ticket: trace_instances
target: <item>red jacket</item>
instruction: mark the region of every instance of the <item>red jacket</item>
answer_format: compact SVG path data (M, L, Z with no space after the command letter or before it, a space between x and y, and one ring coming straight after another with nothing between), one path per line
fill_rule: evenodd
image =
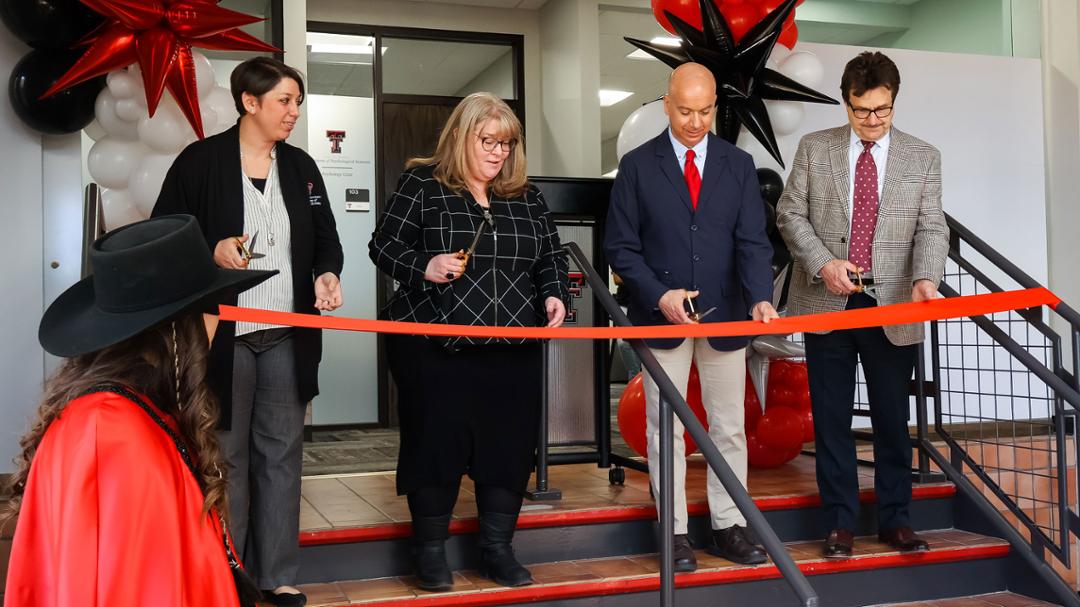
M101 391L72 401L46 432L33 460L12 545L5 597L5 607L130 606L235 606L239 603L222 541L222 531L215 513L202 514L203 493L169 437L139 406L116 394ZM158 411L160 417L175 428L172 418Z

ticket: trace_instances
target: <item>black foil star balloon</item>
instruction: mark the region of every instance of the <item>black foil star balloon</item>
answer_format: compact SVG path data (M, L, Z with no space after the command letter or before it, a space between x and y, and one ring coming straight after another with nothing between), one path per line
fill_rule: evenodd
M766 67L766 63L788 17L794 10L798 0L786 0L752 28L736 43L729 27L713 0L699 0L703 26L700 31L667 10L665 14L681 39L681 47L676 49L628 37L623 39L673 68L692 61L701 64L712 71L717 83L717 106L716 123L719 136L733 144L737 141L740 126L745 126L780 165L784 165L768 115L764 100L799 101L837 105L838 101L801 84L776 71Z

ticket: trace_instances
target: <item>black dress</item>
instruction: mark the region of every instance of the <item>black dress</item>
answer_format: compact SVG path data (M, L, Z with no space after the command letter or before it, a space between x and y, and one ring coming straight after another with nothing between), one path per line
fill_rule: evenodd
M433 166L413 168L402 175L368 247L372 261L400 284L381 317L399 321L495 326L541 326L547 322L544 302L549 296L568 302L567 267L556 230L539 191L531 187L513 200L489 194L489 211L495 225L481 239L462 277L443 285L424 280L427 264L433 256L468 248L485 214L470 194L452 192L433 178ZM401 436L397 479L399 495L424 487L446 485L467 472L474 481L523 492L531 471L538 429L542 373L540 344L529 340L434 338L391 335L386 339L390 368L398 387Z

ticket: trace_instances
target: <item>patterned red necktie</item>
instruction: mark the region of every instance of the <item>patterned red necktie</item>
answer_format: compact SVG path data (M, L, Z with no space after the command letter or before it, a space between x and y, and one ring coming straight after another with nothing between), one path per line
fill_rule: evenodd
M855 171L851 233L851 241L849 249L849 261L866 272L872 270L872 249L879 204L877 167L871 152L874 141L862 141L864 149L858 158Z
M684 175L689 191L694 211L697 207L701 185L701 177L694 161L696 156L695 151L691 149L686 152L686 158L684 170Z

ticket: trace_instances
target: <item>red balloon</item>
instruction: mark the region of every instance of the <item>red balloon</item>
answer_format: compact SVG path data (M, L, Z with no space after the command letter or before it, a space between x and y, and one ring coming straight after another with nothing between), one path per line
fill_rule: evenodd
M786 47L790 50L793 49L797 42L798 36L798 30L797 26L794 22L789 25L791 26L786 25L782 30L781 34L776 42Z
M785 385L781 384L774 385L771 381L766 393L766 411L778 407L796 408L796 393Z
M802 414L792 408L784 407L768 408L757 425L756 434L761 442L768 448L787 453L797 446L801 446L804 433Z
M740 41L745 34L760 20L760 14L757 7L749 3L724 6L723 15L729 26L733 37L736 42Z
M805 387L800 391L796 391L795 394L794 404L796 409L808 412L812 410L812 403L810 395L809 388Z
M756 429L757 425L763 414L762 407L749 375L746 380L746 387L744 399L745 427L747 434L753 433Z
M814 442L815 438L813 418L812 410L806 409L799 412L803 422L803 436L802 441L803 443Z
M647 457L645 401L643 374L641 372L629 381L620 398L618 408L617 419L620 432L627 445L641 456Z
M654 15L658 23L667 31L673 35L679 35L663 12L667 11L698 29L702 29L702 20L698 0L652 0L651 4Z
M805 362L791 362L786 379L789 387L797 391L801 389L808 388L808 374Z
M771 448L764 444L756 434L747 434L747 447L748 463L751 467L758 468L775 468L793 459L799 454L800 449L790 450L780 450Z

